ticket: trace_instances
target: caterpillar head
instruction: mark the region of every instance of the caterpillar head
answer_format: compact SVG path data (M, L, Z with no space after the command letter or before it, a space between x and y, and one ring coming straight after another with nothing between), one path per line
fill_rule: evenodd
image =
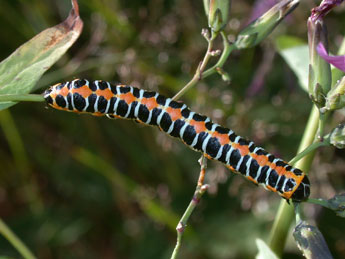
M294 202L300 202L305 200L309 197L310 193L310 184L309 179L305 176L300 184L292 195L291 198Z

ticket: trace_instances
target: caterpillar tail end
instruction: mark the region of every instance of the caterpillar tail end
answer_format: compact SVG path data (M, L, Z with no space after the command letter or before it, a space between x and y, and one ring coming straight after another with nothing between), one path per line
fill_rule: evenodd
M302 181L295 191L292 195L291 198L293 202L301 202L307 200L310 194L310 183L308 178L306 177L308 176L304 176L303 180Z

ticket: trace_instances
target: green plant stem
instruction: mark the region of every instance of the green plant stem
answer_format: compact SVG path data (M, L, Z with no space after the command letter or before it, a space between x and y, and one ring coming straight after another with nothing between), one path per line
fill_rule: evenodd
M298 203L294 203L295 208L296 222L298 225L298 222L302 221L301 212L300 204Z
M207 160L203 155L200 160L201 167L201 171L200 171L198 183L192 199L180 220L176 228L177 234L177 240L176 245L173 252L171 256L171 259L176 259L180 250L181 245L182 237L184 233L187 223L188 220L195 208L198 204L203 194L204 194L208 187L208 185L204 185L204 180L206 165Z
M0 102L16 102L23 101L38 102L42 102L44 101L44 97L42 95L34 94L6 94L4 95L0 95Z
M330 144L329 139L325 140L327 141L318 141L314 142L306 148L301 152L296 155L293 159L289 161L290 164L294 164L305 156L312 152L320 147L325 146L331 145Z
M268 243L270 247L276 254L279 258L281 256L283 251L288 233L290 227L294 217L294 213L293 206L288 204L286 201L282 200L279 207L278 212L272 227L270 234ZM314 142L315 137L317 133L319 121L319 112L317 108L313 105L309 118L308 122L306 127L297 153L299 153L304 150ZM307 173L309 170L315 154L315 148L314 150L295 163L293 165Z
M231 53L235 48L236 47L232 44L230 44L224 31L221 31L220 33L222 37L223 41L223 44L224 48L221 56L216 64L212 67L207 70L202 74L202 78L205 78L217 72L217 69L223 67L227 59Z
M325 123L328 117L329 112L325 114L324 113L320 113L319 116L319 126L318 139L322 141L323 140L324 130Z
M4 222L0 217L0 232L16 249L25 259L34 259L36 258L33 254L26 246L12 231Z
M217 34L213 33L211 38L209 42L208 49L203 60L200 64L196 72L191 81L190 81L171 99L175 100L179 99L184 93L197 84L197 82L213 74L218 72L219 68L222 68L230 54L234 48L234 45L230 44L224 31L220 31L223 40L223 44L224 48L220 58L214 66L204 71L209 60L212 55L211 56L211 51L213 46L213 42Z

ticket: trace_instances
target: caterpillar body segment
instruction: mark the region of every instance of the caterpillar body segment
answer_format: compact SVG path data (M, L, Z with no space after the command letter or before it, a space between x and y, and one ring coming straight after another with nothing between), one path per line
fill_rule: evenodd
M231 130L214 123L206 116L193 112L184 104L165 97L155 92L148 91L125 85L114 85L104 81L92 81L77 79L70 82L56 84L45 91L44 98L51 107L62 110L80 113L89 113L96 116L106 115L110 118L117 118L132 119L138 122L158 127L169 135L180 139L193 150L203 153L207 158L220 161L233 171L242 175L256 184L261 185L267 189L277 193L287 200L291 199L298 202L307 199L310 193L310 185L307 176L300 170L291 166L253 143L237 135Z

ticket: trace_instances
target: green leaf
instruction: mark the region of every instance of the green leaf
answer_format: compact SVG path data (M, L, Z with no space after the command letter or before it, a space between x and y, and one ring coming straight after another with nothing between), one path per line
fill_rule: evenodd
M83 23L79 16L79 10L77 0L72 0L73 7L71 10L69 15L66 20L59 24L43 31L21 46L7 58L0 63L0 95L9 94L26 94L30 92L43 74L47 70L66 52L79 36L82 30ZM15 104L15 102L3 101L5 102L0 102L0 110L5 109Z
M295 74L298 79L300 86L308 93L308 76L309 72L308 68L309 64L309 49L307 44L301 44L302 42L298 39L291 37L279 38L276 42L276 47L279 53L283 58Z
M256 255L256 259L278 259L278 258L270 248L264 241L260 239L256 239L256 244L258 248L258 254Z

